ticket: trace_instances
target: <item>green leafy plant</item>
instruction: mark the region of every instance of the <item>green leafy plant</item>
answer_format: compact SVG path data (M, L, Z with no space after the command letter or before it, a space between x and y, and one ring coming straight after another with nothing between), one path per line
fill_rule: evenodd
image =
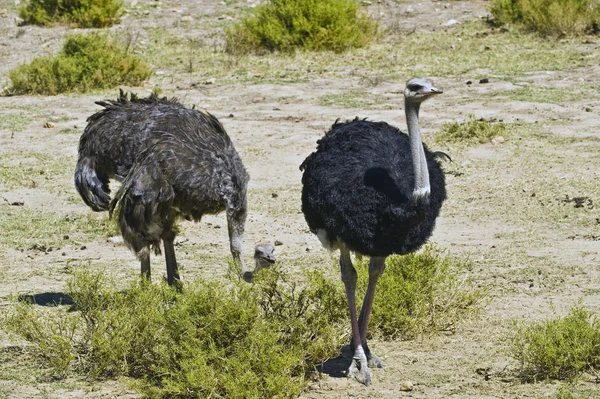
M345 308L336 306L345 299L338 287L318 273L307 273L307 286L299 288L278 270L265 270L252 286L235 279L227 284L201 281L189 283L181 294L168 286L137 282L123 290L117 290L115 283L102 274L78 273L69 284L67 292L73 299L75 313L61 313L69 317L54 319L30 303L17 303L3 318L3 327L31 342L56 375L64 375L69 366L75 371L91 377L116 377L124 375L134 378L140 391L151 397L179 398L202 397L252 398L275 397L287 398L297 396L314 366L335 355L347 335L340 322L345 318Z
M490 11L494 18L494 24L501 25L512 23L521 24L530 30L538 32L544 35L578 35L593 32L597 32L600 28L600 4L593 0L491 0Z
M99 33L94 33L86 35L74 34L67 38L60 53L54 57L42 57L34 59L30 64L23 64L9 72L11 85L6 93L15 94L22 94L31 93L53 95L65 92L78 91L83 92L93 89L103 89L115 87L119 85L138 85L151 75L151 71L145 62L137 56L129 53L128 49L116 40L111 40L107 35Z
M385 339L411 339L421 334L443 331L453 331L468 312L475 310L483 298L484 292L480 289L475 289L467 275L468 264L442 256L431 246L427 246L423 251L402 256L392 256L387 259L385 272L379 279L376 291L370 324L370 333ZM359 275L359 290L365 293L368 280L368 260L363 260L357 268Z
M476 119L471 113L462 123L454 121L455 122L444 123L441 131L435 136L435 141L439 143L481 143L479 144L489 143L494 137L505 135L505 125L501 123L494 123L481 119Z
M377 24L365 14L360 12L358 2L351 0L332 0L328 1L312 0L271 0L256 8L255 12L227 31L227 51L236 54L263 51L271 51L292 52L296 49L317 50L330 50L339 52L356 47L363 47L373 40L377 32Z
M507 353L520 363L520 373L523 379L528 380L563 379L572 379L584 372L600 368L600 322L595 314L579 306L574 306L567 316L552 320L548 320L527 325L521 322L514 322L513 327L507 336Z
M81 28L101 28L111 26L120 22L120 18L123 13L122 7L123 5L123 0L30 0L19 8L19 14L26 24L44 25L47 26L57 23L71 23Z

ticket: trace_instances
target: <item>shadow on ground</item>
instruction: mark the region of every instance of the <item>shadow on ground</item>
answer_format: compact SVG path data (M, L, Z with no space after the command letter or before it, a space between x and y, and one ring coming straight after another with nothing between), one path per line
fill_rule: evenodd
M20 295L18 300L22 302L26 302L34 304L41 306L49 306L70 305L74 304L73 300L71 296L67 294L59 292L47 292L43 293L28 295Z
M330 359L317 367L318 372L329 375L330 377L339 378L347 378L347 370L351 363L352 359L352 355L349 344L342 348L340 355L336 358Z

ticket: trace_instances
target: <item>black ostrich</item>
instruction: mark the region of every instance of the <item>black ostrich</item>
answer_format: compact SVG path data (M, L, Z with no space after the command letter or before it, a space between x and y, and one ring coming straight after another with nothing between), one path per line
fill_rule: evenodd
M442 204L446 197L444 174L436 158L446 154L429 152L421 142L418 124L419 106L425 100L441 92L425 79L412 79L407 84L404 94L408 135L385 123L356 120L344 123L336 122L328 133L318 141L317 151L308 156L301 166L303 173L302 209L309 227L327 249L340 249L341 278L345 285L351 321L353 358L347 374L368 386L371 380L370 367L383 367L380 359L370 353L367 343L367 329L377 281L384 270L386 257L392 254L407 254L420 248L431 235ZM357 276L350 257L350 251L370 257L368 287L360 314L357 319L355 296Z
M199 221L204 214L213 214L226 211L231 252L236 263L246 279L251 279L252 273L245 268L242 256L242 240L247 212L247 188L249 177L236 150L221 124L213 115L185 107L173 99L159 98L155 95L145 98L138 98L132 93L129 100L123 91L116 101L96 102L105 108L91 116L79 143L79 157L74 176L76 187L85 203L95 211L113 210L118 206L118 220L124 240L140 259L142 274L150 279L150 248L159 254L161 239L164 246L168 282L170 286L180 279L175 258L173 242L177 233L176 220L181 217ZM112 201L110 197L109 182L111 178L122 181L122 185ZM263 246L258 255L273 260L272 247Z

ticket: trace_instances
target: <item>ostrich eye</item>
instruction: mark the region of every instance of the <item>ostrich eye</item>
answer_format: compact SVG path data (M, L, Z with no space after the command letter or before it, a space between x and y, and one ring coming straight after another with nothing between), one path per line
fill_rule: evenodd
M422 89L422 86L417 84L413 84L415 83L411 84L410 84L407 86L409 90L413 92L417 92Z

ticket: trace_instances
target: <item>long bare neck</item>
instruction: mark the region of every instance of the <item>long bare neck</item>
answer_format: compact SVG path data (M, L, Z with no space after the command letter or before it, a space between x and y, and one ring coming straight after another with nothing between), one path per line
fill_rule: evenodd
M413 162L414 175L415 179L415 184L413 192L413 198L416 199L425 197L429 197L430 191L430 184L427 163L420 135L418 120L419 108L420 104L407 101L405 103L405 111L408 129L411 153Z

